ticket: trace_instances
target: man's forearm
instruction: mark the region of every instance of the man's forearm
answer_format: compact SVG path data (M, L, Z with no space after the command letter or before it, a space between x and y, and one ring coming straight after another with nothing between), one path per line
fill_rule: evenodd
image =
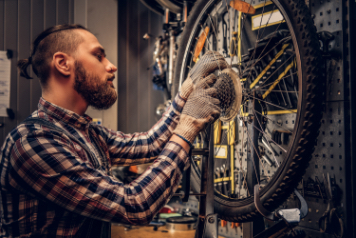
M188 143L184 140L178 136L174 134L173 134L171 138L170 137L170 141L176 142L177 144L181 145L187 154L189 154L190 148L190 144Z

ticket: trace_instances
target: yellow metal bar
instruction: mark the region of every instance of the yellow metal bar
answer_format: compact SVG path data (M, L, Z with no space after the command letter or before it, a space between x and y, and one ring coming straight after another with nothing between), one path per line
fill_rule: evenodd
M256 9L261 8L264 6L271 5L272 3L272 1L267 1L267 2L259 4L252 6Z
M262 98L265 99L268 95L276 86L280 81L294 65L294 61L293 61L285 68L284 72L279 75L279 76L269 88L263 95Z
M269 12L265 12L262 14L256 15L251 17L251 30L256 30L267 27L281 23L285 22L285 20L282 20L273 22L266 24L255 26L254 25L254 19L263 15L264 16L268 17L268 14L272 14L271 15L277 12L279 12L284 19L284 17L283 16L278 9L276 10L274 10ZM269 19L271 17L270 15Z
M297 109L292 109L290 110L285 110L269 111L268 110L267 115L275 115L288 114L297 113Z
M214 179L214 183L217 183L226 181L230 181L230 177L224 177L222 178Z
M230 180L231 192L233 195L235 187L234 180L234 151L235 133L235 128L236 124L234 120L233 120L229 122L228 126L223 126L228 130L227 134L228 144L230 147Z
M256 30L266 27L267 27L281 23L284 23L286 21L284 20L280 21L278 21L265 25L257 27L252 27L253 32L255 30Z
M268 110L267 115L274 115L289 114L296 113L297 111L297 109L292 109L288 110L283 110L269 111ZM247 113L240 113L241 116L244 117L248 116L250 114L246 112Z
M215 145L220 144L221 140L221 122L218 118L214 124L214 143Z
M233 120L234 121L230 121L228 128L228 132L227 136L228 142L229 145L233 145L235 141L235 121Z
M283 53L285 49L290 45L288 44L284 44L282 47L282 48L266 67L257 77L254 81L250 86L250 89L252 89L259 81L270 68Z
M231 194L233 194L236 192L234 191L235 189L234 171L234 160L235 162L234 157L234 145L230 145L231 149L230 154L230 176L231 174L230 178L231 190Z

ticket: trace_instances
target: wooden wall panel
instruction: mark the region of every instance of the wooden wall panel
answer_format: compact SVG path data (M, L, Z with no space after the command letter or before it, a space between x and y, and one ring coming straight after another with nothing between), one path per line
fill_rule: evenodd
M128 33L129 29L127 20L127 11L129 0L121 0L118 6L118 63L117 67L118 69L117 74L118 86L117 91L118 89L118 130L125 132L127 132L127 126L128 122L126 116L128 112L127 109L127 82L128 74L127 69L129 64L127 58L127 47L126 47L128 40Z
M48 8L48 2L41 0L32 0L31 13L32 13L31 18L31 44L36 37L44 30L51 26L56 25L55 18L55 7L52 11L51 15L50 12L51 8L46 9L46 5ZM31 74L33 78L31 81L31 92L30 90L31 96L30 98L31 102L31 112L37 110L39 99L41 97L42 93L41 87L39 83L39 80L36 75L32 71L31 67ZM48 10L48 14L46 14L46 10Z
M138 71L139 60L138 49L138 32L137 30L139 26L138 15L138 1L130 1L127 13L127 21L129 28L127 32L128 36L127 48L128 60L129 65L128 70L127 84L128 86L128 101L127 114L128 126L127 130L130 132L138 131L138 111L140 110L140 106L138 100L138 90L139 80L137 71Z
M145 40L143 38L144 33L149 33L155 36L159 36L163 34L162 29L162 17L150 11L138 0L123 0L119 2L118 19L119 28L118 57L118 91L119 95L118 106L118 130L128 133L140 131L145 131L152 127L156 120L155 113L155 109L158 104L163 102L163 93L153 89L152 78L152 69L146 70L152 64L155 39Z
M0 1L0 50L5 50L5 36L4 38L5 32L5 20L4 22L5 16L5 1ZM1 145L4 140L4 127L3 127L1 128L0 129L0 144L1 142ZM0 117L0 123L4 123L4 118L2 117Z
M0 0L0 50L6 50L8 49L13 51L13 57L11 61L11 80L10 103L10 108L14 111L15 117L12 121L9 117L0 117L0 123L4 123L4 127L0 127L0 144L2 145L7 134L34 111L37 109L38 102L41 95L41 89L37 77L33 74L32 69L29 69L30 74L34 79L30 80L20 77L16 66L18 60L29 57L31 52L33 40L45 29L58 23L72 23L74 16L73 10L74 0Z
M155 108L156 110L157 105L164 102L163 92L154 89L153 86L152 82L149 83L151 83L150 90L151 95L150 100L151 109L149 113L150 124L153 125L157 120L158 119L155 113ZM150 13L150 30L149 30L152 35L156 37L161 36L163 33L162 29L163 25L163 17L159 16L153 12L151 10ZM154 45L155 43L153 38L150 43L151 55L153 54ZM152 77L152 70L151 72L151 79Z
M44 17L45 21L45 29L46 29L54 25L56 25L57 21L57 9L56 11L57 5L57 0L44 0L45 6L45 13ZM39 15L42 16L42 15L43 14Z
M70 7L69 0L57 0L57 23L55 24L67 24L69 23L70 13L69 14Z
M31 9L31 1L25 0L19 0L18 3L18 56L17 60L27 58L30 56L31 48L31 11L28 10ZM17 75L17 79L19 87L17 87L17 120L22 121L30 115L32 111L30 106L31 100L30 85L31 87L31 80L26 79Z
M147 90L151 88L150 81L151 83L151 71L147 70L148 66L152 63L152 55L150 49L149 40L145 40L141 37L149 31L149 21L146 20L149 19L149 13L144 5L139 1L138 12L138 19L140 23L138 26L138 37L139 42L138 45L138 53L140 57L139 65L138 70L138 102L142 105L138 111L138 131L144 131L148 129L152 125L150 125L147 117L151 108L149 98L149 90Z
M5 3L4 1L0 1L0 50L3 50L4 48L4 20L5 16L4 7Z
M17 84L18 76L16 67L18 56L18 1L11 1L7 0L5 3L5 35L4 33L5 39L5 49L9 49L13 51L13 56L11 60L11 76L10 99L10 107L15 114L15 119L10 119L7 117L5 117L4 124L4 136L8 134L17 124L17 115L18 113L17 102L18 82Z
M74 23L74 1L72 1L70 0L68 4L68 23Z

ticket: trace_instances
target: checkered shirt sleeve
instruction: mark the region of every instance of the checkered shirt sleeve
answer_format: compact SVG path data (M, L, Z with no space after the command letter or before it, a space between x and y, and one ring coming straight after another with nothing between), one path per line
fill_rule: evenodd
M172 104L163 115L161 119L147 132L141 133L126 134L110 130L106 128L102 127L103 132L99 134L103 137L102 140L106 141L112 165L117 165L124 166L147 163L152 162L160 153L172 135L174 130L178 123L180 114L186 101L177 94Z

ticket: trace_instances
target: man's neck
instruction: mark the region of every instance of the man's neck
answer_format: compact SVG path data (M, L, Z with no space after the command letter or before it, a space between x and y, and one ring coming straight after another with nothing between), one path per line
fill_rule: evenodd
M58 90L46 91L42 92L42 97L49 102L66 109L74 112L81 116L84 115L84 114L87 109L88 105L82 97L73 89L73 91L69 90L66 91L62 90ZM72 92L67 92L70 91Z

